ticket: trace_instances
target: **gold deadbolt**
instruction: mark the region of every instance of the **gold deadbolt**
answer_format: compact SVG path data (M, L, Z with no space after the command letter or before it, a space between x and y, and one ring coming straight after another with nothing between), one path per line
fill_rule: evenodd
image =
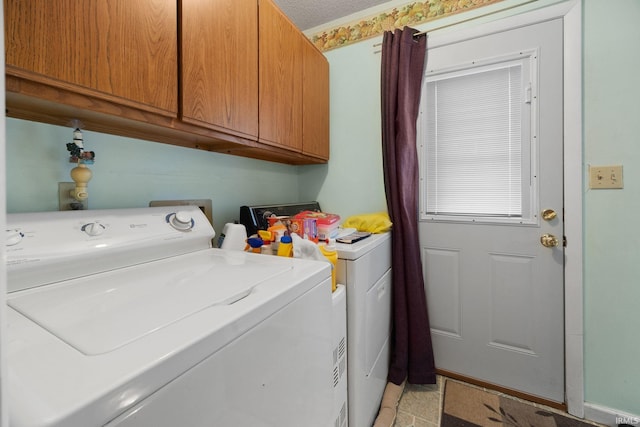
M557 217L557 213L552 209L546 209L542 211L542 218L546 221L550 221L556 218Z
M551 234L546 233L548 234L544 234L540 237L540 241L543 246L550 248L556 247L559 245L559 241L557 237Z

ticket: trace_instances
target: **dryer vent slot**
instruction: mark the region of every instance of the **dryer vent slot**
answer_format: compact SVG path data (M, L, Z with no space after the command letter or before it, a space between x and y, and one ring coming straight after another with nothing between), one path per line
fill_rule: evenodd
M333 382L334 388L338 387L339 383L346 372L346 341L345 337L342 337L339 342L337 346L333 350Z

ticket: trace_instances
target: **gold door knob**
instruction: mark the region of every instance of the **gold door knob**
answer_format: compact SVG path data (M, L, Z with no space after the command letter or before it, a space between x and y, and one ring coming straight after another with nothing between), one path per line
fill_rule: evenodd
M542 211L542 218L547 221L550 221L556 218L557 217L557 213L552 209L546 209Z
M556 247L559 245L559 241L557 237L551 234L546 233L548 234L544 234L540 237L540 241L542 245L549 248Z

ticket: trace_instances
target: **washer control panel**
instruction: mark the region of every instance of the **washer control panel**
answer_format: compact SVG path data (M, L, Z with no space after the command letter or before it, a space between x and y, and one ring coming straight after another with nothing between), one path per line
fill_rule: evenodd
M191 215L189 211L178 211L170 213L166 217L166 222L170 224L174 229L181 231L188 231L194 228L195 222Z
M106 228L105 226L98 222L90 222L81 227L81 230L85 232L87 235L92 236L98 236L102 234Z
M128 209L72 211L7 214L6 242L8 289L12 291L132 265L209 248L215 233L208 219L198 207L178 206Z
M7 229L6 232L6 237L5 242L6 246L13 246L19 244L24 236L24 235L20 230L16 229Z

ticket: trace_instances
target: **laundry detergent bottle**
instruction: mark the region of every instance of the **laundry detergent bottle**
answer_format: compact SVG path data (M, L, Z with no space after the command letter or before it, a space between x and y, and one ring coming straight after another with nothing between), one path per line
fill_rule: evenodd
M338 256L337 251L333 242L329 241L328 243L318 245L321 252L327 259L331 264L332 291L332 292L337 289L337 285L336 272Z
M282 236L277 250L277 254L278 256L289 257L293 257L293 251L292 240L291 236L285 235L286 236Z

